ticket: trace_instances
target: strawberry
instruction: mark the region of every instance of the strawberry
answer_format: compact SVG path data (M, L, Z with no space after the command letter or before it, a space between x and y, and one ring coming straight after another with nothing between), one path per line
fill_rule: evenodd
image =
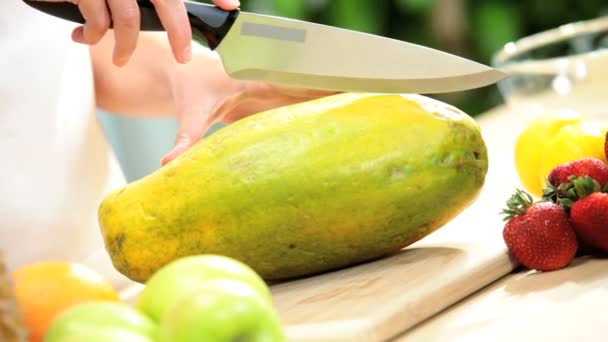
M586 177L594 182L592 183L578 179L579 184L578 186L595 187L599 188L592 191L588 189L584 190L590 193L594 191L601 191L602 187L608 189L608 165L602 160L591 157L588 157L561 164L553 168L547 177L548 185L543 191L543 199L562 205L568 211L573 202L579 199L577 191L572 181L576 178Z
M602 188L608 184L608 166L603 160L592 157L588 157L561 164L552 169L548 176L548 181L550 185L556 188L565 183L568 182L571 176L588 176L597 181Z
M571 162L560 164L553 168L547 177L548 185L556 188L560 185L568 181L568 178L572 175L571 166Z
M570 215L572 223L576 233L583 242L604 252L608 252L608 193L600 192L592 192L592 193L575 201L570 208Z
M574 258L578 249L578 241L575 233L566 211L558 204L548 201L533 202L532 197L524 191L518 190L507 202L507 208L502 211L506 215L505 219L506 223L503 232L503 238L510 252L518 262L531 269L542 271L551 271L566 267Z

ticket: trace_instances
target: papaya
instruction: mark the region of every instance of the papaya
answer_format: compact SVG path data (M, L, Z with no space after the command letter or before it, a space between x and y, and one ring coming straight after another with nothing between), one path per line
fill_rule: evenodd
M108 194L99 205L99 223L107 251L116 269L134 281L144 282L161 267L178 258L200 254L219 254L245 262L266 280L284 280L309 276L385 257L404 248L443 226L471 204L477 197L484 183L488 166L487 149L476 121L458 108L422 95L342 93L257 113L226 126L204 138L169 164Z

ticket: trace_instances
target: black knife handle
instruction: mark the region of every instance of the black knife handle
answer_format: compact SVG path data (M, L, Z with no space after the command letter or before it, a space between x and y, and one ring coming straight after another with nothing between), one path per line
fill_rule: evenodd
M236 9L229 11L224 10L214 5L205 4L189 1L185 1L185 5L187 10L194 39L199 38L203 44L207 45L210 49L214 50L226 36L236 20L240 10ZM158 17L155 10L153 16ZM148 3L148 0L143 0Z
M227 11L213 5L205 4L189 1L185 1L185 5L188 13L190 24L194 38L200 41L211 49L215 49L220 43L226 35L234 23L239 13L238 9ZM22 0L28 5L45 13L77 23L84 24L85 20L80 11L77 5L67 2L52 2L29 0ZM140 23L140 30L145 31L163 31L165 30L157 13L152 3L148 0L138 0L141 18ZM112 28L112 22L109 27Z

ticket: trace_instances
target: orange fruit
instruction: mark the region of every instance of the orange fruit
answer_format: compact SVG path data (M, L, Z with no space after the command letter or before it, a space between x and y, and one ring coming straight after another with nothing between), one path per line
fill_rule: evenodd
M24 322L30 336L29 342L37 342L42 341L48 328L56 317L66 309L80 303L92 301L120 301L117 292L102 276L86 266L77 263L62 261L45 261L24 266L13 272L15 296L24 316Z

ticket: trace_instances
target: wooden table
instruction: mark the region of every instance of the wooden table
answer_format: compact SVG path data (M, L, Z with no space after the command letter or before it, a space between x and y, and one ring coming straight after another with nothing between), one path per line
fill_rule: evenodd
M473 341L518 341L585 342L604 341L608 339L608 321L605 312L608 307L608 260L587 257L576 259L571 266L563 270L544 273L529 271L519 271L505 277L396 338L395 342L422 342L444 341L448 342Z

